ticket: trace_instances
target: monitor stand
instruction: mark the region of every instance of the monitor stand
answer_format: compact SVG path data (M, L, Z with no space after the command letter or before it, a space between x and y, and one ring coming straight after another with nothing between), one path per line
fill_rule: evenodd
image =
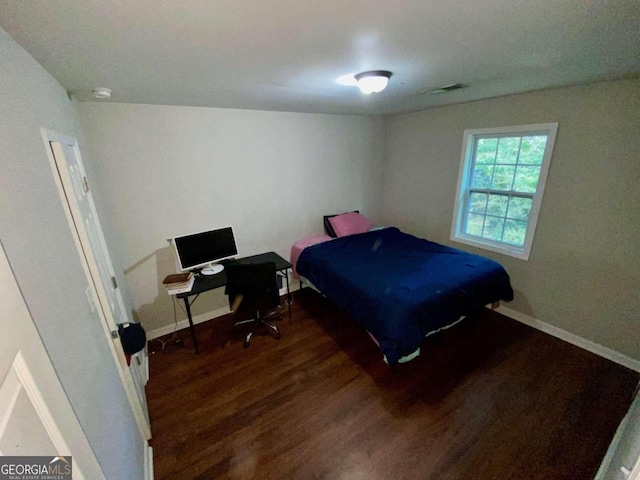
M219 264L211 264L207 266L202 268L201 273L203 275L209 276L210 275L214 275L223 271L224 267L223 265Z

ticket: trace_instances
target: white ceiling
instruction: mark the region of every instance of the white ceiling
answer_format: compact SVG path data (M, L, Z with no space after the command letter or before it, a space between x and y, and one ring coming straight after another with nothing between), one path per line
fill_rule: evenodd
M557 86L639 75L640 71L640 0L625 0L187 0L0 0L0 25L80 101L89 101L92 87L109 87L114 92L110 101L119 102L241 108L324 113L381 114L419 110L435 106ZM382 93L364 97L356 88L336 84L338 76L374 69L385 69L394 72L388 88ZM455 82L469 84L470 88L440 95L426 95L424 91Z

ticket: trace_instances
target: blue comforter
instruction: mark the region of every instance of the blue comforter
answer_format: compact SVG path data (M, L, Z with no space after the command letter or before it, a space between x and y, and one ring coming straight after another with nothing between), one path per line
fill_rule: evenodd
M502 266L493 260L418 238L392 227L336 239L308 247L301 254L297 263L297 271L309 280L323 293L376 338L389 363L393 363L417 350L426 334L449 325L478 308L501 299L512 300L513 293L508 276Z

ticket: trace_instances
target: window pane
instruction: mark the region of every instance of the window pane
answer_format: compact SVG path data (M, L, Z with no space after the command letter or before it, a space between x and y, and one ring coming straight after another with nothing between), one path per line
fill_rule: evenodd
M484 215L473 214L469 213L467 219L467 223L465 232L466 234L481 237L482 235L484 220Z
M501 190L510 190L514 179L515 167L511 166L496 165L493 180L491 187L492 189Z
M527 223L524 221L513 220L507 219L505 223L503 241L510 244L517 246L522 246L524 243L526 233Z
M469 196L469 202L468 211L473 213L477 213L484 214L486 209L487 199L488 195L483 193L472 192Z
M499 139L498 151L496 161L496 163L507 164L515 164L517 159L520 141L520 137L504 137Z
M547 139L547 135L539 135L537 136L533 136L523 137L520 149L520 153L518 161L519 164L540 165L542 164Z
M532 203L532 199L528 198L516 197L511 197L509 201L508 211L506 216L511 219L522 220L527 221L530 213Z
M487 216L485 222L482 236L485 238L500 241L502 237L504 221L504 218L490 217Z
M518 166L516 170L515 179L513 186L514 191L530 193L535 193L540 172L540 167L534 166Z
M486 189L490 188L493 172L493 165L474 165L473 175L472 180L472 187Z
M505 217L509 198L507 195L500 195L490 194L489 196L487 208L486 212L488 214Z
M476 159L476 163L481 164L490 164L494 163L495 159L498 140L497 138L482 138L477 141Z

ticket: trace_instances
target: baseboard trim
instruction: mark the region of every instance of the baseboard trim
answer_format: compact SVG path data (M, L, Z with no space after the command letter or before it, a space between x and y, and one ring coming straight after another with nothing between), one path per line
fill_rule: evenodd
M188 319L185 317L177 322L154 329L147 332L146 331L147 339L150 340L166 335L171 334L175 332L189 327ZM193 317L193 321L194 325L208 321L231 313L230 309L227 307L223 307L218 309L206 312L202 314ZM279 290L280 297L286 296L287 291L285 286ZM293 291L291 287L289 291Z
M147 332L147 339L150 340L166 335L171 334L175 332L189 327L189 323L187 317L175 323L156 328ZM207 321L230 313L229 307L224 307L197 315L193 317L193 325L202 323Z
M530 316L501 305L496 311L515 320L548 334L584 349L635 371L640 373L640 361L635 359L574 334L554 326Z
M145 449L144 453L145 459L145 480L152 480L156 477L154 475L153 452L153 448L145 442Z

